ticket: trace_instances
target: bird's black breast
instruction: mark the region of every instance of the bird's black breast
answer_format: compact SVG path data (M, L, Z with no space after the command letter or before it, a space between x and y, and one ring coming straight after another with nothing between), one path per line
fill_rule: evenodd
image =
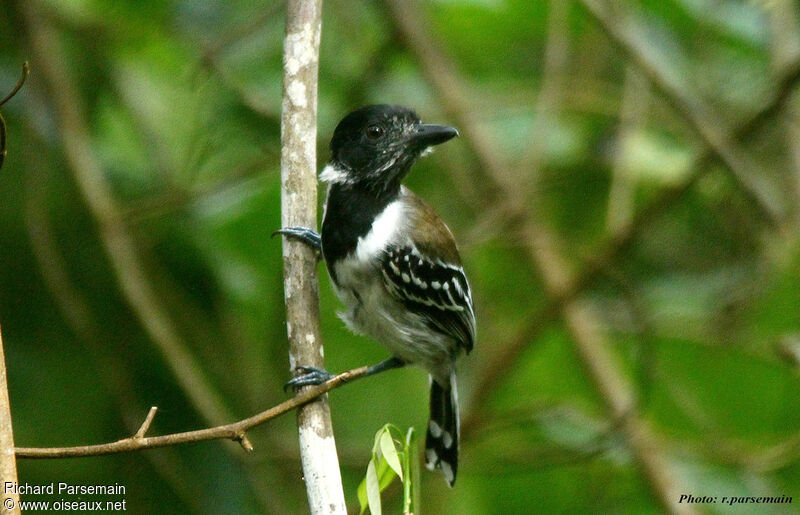
M359 239L368 233L376 216L382 212L392 199L391 195L376 196L373 192L356 187L339 184L332 184L328 192L324 217L321 234L323 253L330 274L334 282L338 284L333 265L335 263L355 250Z

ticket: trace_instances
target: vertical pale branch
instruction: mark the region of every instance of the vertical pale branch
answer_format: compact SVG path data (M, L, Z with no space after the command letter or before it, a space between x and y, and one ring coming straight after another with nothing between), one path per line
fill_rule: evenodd
M316 141L317 77L321 23L321 0L290 0L287 5L287 18L283 60L284 72L281 137L282 226L316 227L317 184L316 177ZM316 268L317 260L313 250L303 242L284 239L283 249L285 298L291 369L299 365L317 367L323 367L323 352L319 326L319 306ZM346 513L337 454L327 398L321 398L298 409L298 426L301 458L311 513Z
M0 328L0 488L3 492L3 482L17 482L16 462L9 397L7 385L5 362L2 340L2 331ZM18 506L19 498L17 494L3 493L0 497L0 514L16 514L20 513Z

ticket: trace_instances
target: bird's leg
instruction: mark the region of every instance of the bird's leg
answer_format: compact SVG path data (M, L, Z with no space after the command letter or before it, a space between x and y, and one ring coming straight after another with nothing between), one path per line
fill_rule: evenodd
M284 391L291 387L297 389L304 386L317 385L324 383L333 378L334 376L325 370L320 368L299 366L295 369L303 373L288 381L284 386ZM374 375L387 370L403 367L406 363L396 357L392 357L377 364L368 367L363 377Z
M273 238L277 234L282 234L288 237L295 238L307 244L313 248L317 257L321 256L322 246L321 237L319 233L311 229L303 227L286 227L288 228L283 228L276 231L272 234Z
M364 376L365 377L373 375L389 370L403 367L406 363L400 359L396 357L391 357L377 364L370 366L367 370Z

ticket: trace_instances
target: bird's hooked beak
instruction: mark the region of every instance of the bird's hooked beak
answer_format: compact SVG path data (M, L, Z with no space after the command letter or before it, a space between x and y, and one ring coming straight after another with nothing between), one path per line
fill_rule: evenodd
M426 124L421 124L416 131L410 136L409 141L415 145L424 147L441 144L455 137L459 136L458 130L453 127L440 125Z

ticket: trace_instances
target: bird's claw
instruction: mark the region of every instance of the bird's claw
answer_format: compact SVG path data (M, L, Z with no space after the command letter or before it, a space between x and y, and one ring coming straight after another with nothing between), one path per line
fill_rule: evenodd
M289 237L298 239L304 242L313 248L318 258L321 254L322 248L322 243L320 234L311 229L303 227L287 227L278 230L272 233L272 237L278 234L281 234Z
M318 385L326 382L335 377L324 369L305 366L299 366L294 369L302 373L301 374L288 381L284 386L284 391L293 388L296 390L304 386Z

